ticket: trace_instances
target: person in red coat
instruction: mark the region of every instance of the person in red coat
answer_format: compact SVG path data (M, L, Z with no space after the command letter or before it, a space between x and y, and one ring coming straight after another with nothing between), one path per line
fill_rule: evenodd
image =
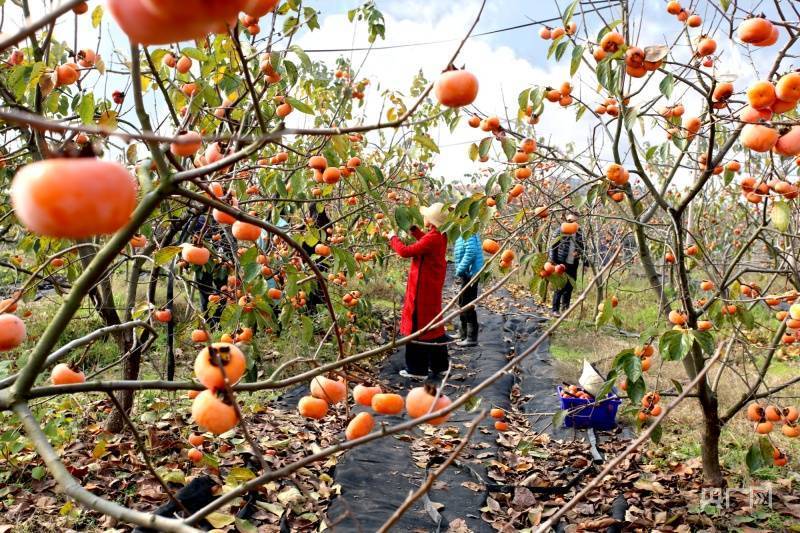
M442 310L442 293L447 267L446 263L447 237L437 230L446 221L442 203L435 203L430 206L420 208L427 233L414 226L409 230L416 242L406 245L392 232L388 235L391 247L400 257L411 258L411 262L402 312L400 327L400 335L406 336L421 330L433 322L437 322L441 317L436 318ZM416 340L421 342L412 341L405 346L405 356L406 368L399 373L405 377L421 379L428 377L435 377L440 373L446 371L449 365L447 342L444 325L426 329Z

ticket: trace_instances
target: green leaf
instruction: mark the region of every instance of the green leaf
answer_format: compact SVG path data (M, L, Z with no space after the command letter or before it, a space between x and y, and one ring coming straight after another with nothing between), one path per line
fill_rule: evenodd
M235 517L231 515L218 512L213 512L206 515L205 519L215 528L220 529L232 524L235 522Z
M477 144L473 143L472 143L469 148L469 157L471 161L476 161L478 158L479 154L479 150Z
M766 461L759 442L755 442L749 448L745 458L746 465L751 473L756 471L770 464L772 459L772 452L770 451L769 459L770 463Z
M707 354L711 355L714 353L714 349L715 345L713 335L708 331L693 331L692 334L694 338L698 343L703 351Z
M473 412L480 406L482 402L482 398L476 396L472 396L465 402L464 407L465 411L469 412Z
M724 173L723 174L723 179L724 183L726 186L730 184L733 180L735 174L732 170L725 169Z
M559 42L555 50L555 57L556 61L560 61L566 51L567 47L569 44L569 40L564 40Z
M398 227L404 230L408 230L411 225L411 218L410 214L408 210L405 206L397 206L394 211L394 215L395 221Z
M782 232L786 232L789 226L791 215L791 209L788 203L784 201L774 201L770 211L770 220L777 230Z
M661 424L657 424L653 429L650 436L653 443L658 444L660 443L662 437L663 431Z
M311 70L312 64L310 58L300 46L295 44L289 47L289 48L299 59L302 66L305 70Z
M93 11L91 17L92 28L98 28L102 20L103 14L104 13L102 5L97 5Z
M638 117L638 110L634 107L629 107L625 109L623 117L625 126L627 130L631 131L635 124L635 122Z
M670 330L661 335L659 342L659 350L663 359L669 361L682 360L688 354L694 339L690 332L674 330Z
M80 117L83 124L92 124L94 120L95 103L94 98L94 93L90 92L84 94L79 103L76 111Z
M437 145L430 136L426 134L419 133L414 136L414 140L423 147L431 151L436 153L440 153L439 147Z
M293 108L305 114L314 115L314 109L309 105L303 102L292 97L286 96L285 99Z
M515 154L517 150L515 143L511 139L507 137L503 137L501 141L501 145L504 152L508 160L511 160Z
M562 17L563 22L566 27L571 20L575 10L580 1L581 0L574 0L566 9Z
M644 396L646 389L646 384L644 379L640 378L639 380L632 382L629 381L627 387L627 392L629 400L634 404L639 404Z
M727 12L728 9L730 5L730 0L720 0L720 5L723 11L723 12Z
M168 263L177 255L183 250L180 246L169 246L160 249L154 253L153 259L156 266L162 266Z
M31 473L31 477L36 480L40 480L43 479L46 474L46 469L42 466L37 466L32 469Z
M672 74L668 73L661 81L659 85L659 90L666 98L670 98L673 91L674 85L674 78Z
M492 144L493 137L487 137L482 139L480 143L478 148L478 152L480 157L485 157L488 153L491 147L491 142Z
M181 49L181 53L186 56L201 62L209 59L208 55L201 50L197 48L193 47L185 47Z
M524 111L527 107L529 99L530 93L530 88L522 90L518 96L518 102L520 109Z
M674 379L669 380L671 381L677 393L680 394L683 392L683 387L681 383Z
M582 57L585 49L584 45L578 45L573 48L571 61L570 68L570 76L574 76L580 66Z
M552 420L552 428L559 428L563 426L565 418L569 414L569 410L559 410L554 413Z
M603 303L603 308L598 314L595 319L595 325L596 329L601 327L607 323L610 319L613 314L613 307L610 298L606 298L606 299Z
M225 484L234 487L255 478L257 476L250 469L243 467L232 467L225 479Z
M736 316L742 325L747 329L752 329L755 325L755 318L752 312L745 308L737 307Z

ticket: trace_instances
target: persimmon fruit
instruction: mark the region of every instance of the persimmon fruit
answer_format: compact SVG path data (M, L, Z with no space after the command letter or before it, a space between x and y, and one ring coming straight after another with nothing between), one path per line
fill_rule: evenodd
M758 124L747 124L742 129L740 137L741 143L746 147L757 152L766 152L772 149L777 142L780 135L778 131L770 127Z
M239 420L236 410L232 404L232 400L222 391L208 389L199 393L193 401L192 408L192 417L197 424L202 428L217 435L225 432L235 427Z
M322 376L317 376L311 380L310 389L311 395L317 398L322 399L331 404L336 404L345 400L347 395L347 389L343 380L335 380Z
M246 369L246 359L242 351L236 346L230 343L218 342L202 349L196 358L194 364L194 373L198 380L207 388L223 388L225 383L222 371L218 365L217 354L229 383L236 383L242 376Z
M187 456L191 461L196 463L201 461L203 457L203 452L196 448L192 448L187 452Z
M205 265L210 260L210 249L200 246L196 246L189 244L185 244L182 248L181 255L183 260L190 264L197 265Z
M257 225L242 221L236 220L232 225L231 231L233 235L237 240L250 241L256 241L261 235L261 228Z
M374 426L374 420L371 414L366 412L363 412L356 415L348 424L345 431L346 440L354 440L362 437L370 433Z
M358 384L353 388L353 398L356 403L364 406L371 407L373 397L377 394L383 393L380 386L369 386Z
M51 375L51 382L55 385L60 385L84 383L86 380L85 374L81 371L73 370L67 363L59 363L52 368Z
M91 158L67 159L63 157L31 163L23 167L16 173L11 186L11 201L18 219L33 233L53 237L79 239L116 232L128 222L136 205L136 187L134 179L126 169L118 163Z
M328 402L322 399L317 398L313 396L303 396L298 403L298 411L300 415L306 417L306 418L319 419L323 418L327 413L328 409Z
M443 73L437 81L434 88L434 93L439 103L446 107L462 107L471 104L477 96L479 87L478 78L473 74L465 70L452 70Z
M770 38L773 30L773 24L767 19L759 17L747 19L740 24L737 30L737 37L743 42L749 44L753 44L765 41Z
M496 254L500 249L500 244L495 241L491 239L485 239L482 244L482 248L484 252L491 254Z
M429 383L424 386L417 387L408 392L405 401L406 410L411 418L419 418L426 415L430 412L438 411L447 407L452 403L448 397L442 394L436 400L437 389ZM447 414L427 421L430 425L439 425L443 423L451 416Z
M401 413L404 407L404 398L398 394L392 393L381 393L373 396L371 406L374 411L381 414L394 415Z

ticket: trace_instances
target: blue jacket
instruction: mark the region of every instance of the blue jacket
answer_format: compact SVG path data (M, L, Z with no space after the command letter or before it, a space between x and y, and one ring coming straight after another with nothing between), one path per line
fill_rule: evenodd
M478 235L473 235L465 239L462 237L458 238L454 246L454 259L457 276L465 276L472 277L479 272L484 263L483 253Z

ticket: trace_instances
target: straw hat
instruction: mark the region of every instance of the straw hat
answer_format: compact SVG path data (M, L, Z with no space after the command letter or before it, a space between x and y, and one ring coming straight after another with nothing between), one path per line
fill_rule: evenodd
M425 225L430 224L438 228L444 224L446 217L446 215L443 210L443 203L437 202L426 207L424 206L420 208L420 213L422 214Z

